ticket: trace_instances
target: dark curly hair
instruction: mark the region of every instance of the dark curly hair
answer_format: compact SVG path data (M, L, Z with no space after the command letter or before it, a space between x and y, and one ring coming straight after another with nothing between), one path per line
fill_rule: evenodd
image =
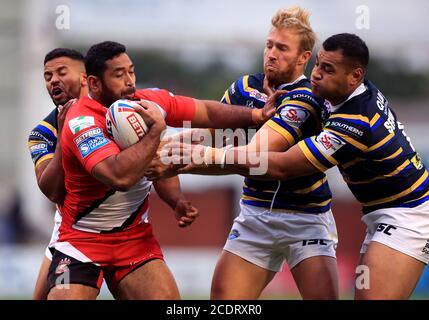
M84 62L84 56L79 52L75 50L67 48L56 48L47 53L44 59L44 65L48 62L54 59L61 57L67 57L71 59L79 61Z
M326 51L335 51L341 48L343 56L349 59L349 60L354 66L361 67L365 70L367 68L369 61L369 52L368 48L366 44L361 38L354 34L346 33L340 33L342 34L337 34L330 37L323 42L323 49Z
M126 47L119 43L111 41L105 41L91 46L86 55L85 59L85 63L86 71L88 76L92 75L101 78L102 75L106 68L105 62L112 59L122 53L126 53Z

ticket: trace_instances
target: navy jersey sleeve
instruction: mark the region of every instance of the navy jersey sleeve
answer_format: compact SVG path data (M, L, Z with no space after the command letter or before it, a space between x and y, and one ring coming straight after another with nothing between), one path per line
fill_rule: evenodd
M55 108L44 120L40 121L38 125L31 131L28 140L28 146L33 162L36 167L41 163L46 160L53 158L56 146L57 140L57 111Z
M240 78L240 79L231 84L231 85L225 92L221 100L222 103L230 104L235 105L243 105L243 98L240 94L239 86L239 82L244 78Z

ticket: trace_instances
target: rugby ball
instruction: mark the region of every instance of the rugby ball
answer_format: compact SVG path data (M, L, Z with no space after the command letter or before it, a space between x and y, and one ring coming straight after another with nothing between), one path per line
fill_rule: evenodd
M106 125L108 133L113 140L117 143L121 150L126 148L138 142L146 134L148 127L143 119L140 115L134 108L134 106L139 105L134 101L122 99L113 103L109 108L106 114Z

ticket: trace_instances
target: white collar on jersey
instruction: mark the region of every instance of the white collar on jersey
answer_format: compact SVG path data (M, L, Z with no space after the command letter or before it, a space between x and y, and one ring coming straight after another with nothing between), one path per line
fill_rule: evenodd
M89 92L87 95L91 100L94 100L92 96L91 96Z
M281 90L287 86L293 85L294 84L304 79L306 79L308 78L304 75L302 75L299 77L294 81L290 83L286 83L281 85L274 89L277 90Z
M354 97L359 95L363 93L367 90L367 88L364 83L361 83L355 90L346 100L339 104L334 106L327 100L325 100L325 106L327 106L329 111L331 112L335 112L341 107L348 101Z

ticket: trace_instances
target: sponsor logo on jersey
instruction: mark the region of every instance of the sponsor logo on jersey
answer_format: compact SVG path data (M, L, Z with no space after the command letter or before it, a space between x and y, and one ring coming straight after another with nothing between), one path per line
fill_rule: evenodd
M109 143L109 140L105 138L103 133L100 128L96 128L83 133L74 140L74 141L82 157L84 158L93 152Z
M231 95L234 95L236 91L235 90L235 83L233 83L230 87L231 91Z
M254 98L265 103L268 99L267 95L258 91L259 90L253 90L251 91L250 91L249 95Z
M94 117L90 116L80 116L69 120L68 124L70 129L73 134L75 134L84 129L95 125L95 121Z
M41 133L33 130L33 131L30 132L30 136L29 141L39 140L34 138L38 138L45 141L48 145L52 146L54 145L54 141L46 137ZM56 142L56 139L55 140Z
M362 137L363 135L363 131L356 128L355 127L345 123L343 123L336 121L329 121L324 125L327 127L335 127L340 128L349 132L355 136Z
M310 113L306 110L300 108L288 106L286 106L280 110L280 118L284 121L290 125L294 127L298 127L309 117Z
M63 272L68 272L68 265L72 264L71 263L71 260L68 258L63 258L65 259L61 259L55 271L55 274L59 275L60 274L65 273Z
M78 145L84 140L88 138L102 134L102 129L100 128L96 128L87 131L83 133L76 138L74 140L76 145Z
M306 100L306 102L316 105L318 105L318 103L315 98L310 95L310 93L305 94L303 93L299 93L295 94L292 92L290 92L290 96L292 100Z
M48 148L47 143L43 142L42 143L36 144L30 147L30 151L33 157L34 156L42 153L46 153L48 152Z
M232 229L228 237L229 240L233 240L239 237L240 235L239 231L235 229Z
M340 139L331 133L327 131L323 131L316 137L316 141L321 148L326 154L331 155L337 151L345 145L345 142L344 142Z

